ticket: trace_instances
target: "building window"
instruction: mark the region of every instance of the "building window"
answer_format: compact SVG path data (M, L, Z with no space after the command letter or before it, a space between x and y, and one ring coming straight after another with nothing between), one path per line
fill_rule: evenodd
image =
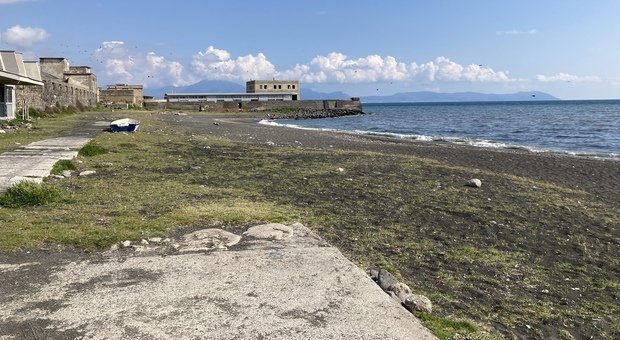
M287 89L291 89L291 85L289 85L291 84L287 85Z
M278 88L281 89L282 89L282 85L278 85Z
M274 90L277 89L277 85L273 85L273 88Z
M292 89L295 89L296 85L292 85Z

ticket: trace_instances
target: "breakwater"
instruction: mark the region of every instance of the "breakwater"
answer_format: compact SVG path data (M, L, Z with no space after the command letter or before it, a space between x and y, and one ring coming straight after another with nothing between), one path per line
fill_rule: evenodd
M295 119L318 118L335 117L362 114L362 106L360 100L301 100L297 101L248 101L192 102L145 101L145 106L147 109L160 110L174 110L195 111L218 112L245 112L264 113L266 118L281 119Z

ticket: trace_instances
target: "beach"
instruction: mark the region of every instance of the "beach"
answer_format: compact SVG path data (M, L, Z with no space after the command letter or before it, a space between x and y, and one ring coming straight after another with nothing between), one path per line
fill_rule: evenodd
M89 261L114 248L128 256L141 254L124 243L140 244L142 238L178 239L191 232L214 227L240 236L249 227L264 223L300 223L316 233L364 271L383 268L433 303L432 313L414 313L438 338L618 338L620 334L618 315L620 226L620 162L611 160L509 149L499 149L348 133L296 129L259 123L268 113L198 113L129 111L104 113L98 112L40 120L40 135L26 130L4 135L15 144L45 136L82 134L86 125L100 130L89 144L102 152L73 159L74 175L49 177L42 186L58 194L59 199L49 204L0 208L0 221L11 221L0 228L0 256L8 263L26 263L46 260L63 262L73 256ZM126 116L142 121L136 133L104 133L99 124ZM470 179L480 179L481 187L466 186ZM313 295L311 279L303 293Z
M616 253L619 245L620 162L599 159L517 150L501 150L461 145L342 133L303 130L256 124L262 117L175 115L167 114L156 117L170 125L186 127L192 134L214 136L234 141L236 146L226 154L246 159L254 153L243 149L268 149L271 156L283 151L280 167L303 168L319 166L333 167L332 173L314 178L284 178L275 174L254 174L256 180L264 181L263 195L282 198L278 202L304 207L313 211L314 221L310 225L352 260L367 269L378 266L390 268L412 286L430 297L437 305L439 315L469 319L491 328L505 336L545 338L570 335L580 337L596 335L611 339L618 334L618 265ZM482 188L469 188L464 185L471 177L482 180Z

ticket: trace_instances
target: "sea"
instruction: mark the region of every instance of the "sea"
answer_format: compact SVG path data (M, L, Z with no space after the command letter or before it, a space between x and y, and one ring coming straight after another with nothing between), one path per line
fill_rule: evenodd
M586 100L574 101L560 100L562 101L492 102L409 103L363 104L363 111L368 114L333 118L296 120L292 119L278 120L262 120L261 124L285 126L293 128L348 132L356 134L381 135L422 141L466 144L484 148L524 149L533 152L545 152L602 158L620 162L620 100Z

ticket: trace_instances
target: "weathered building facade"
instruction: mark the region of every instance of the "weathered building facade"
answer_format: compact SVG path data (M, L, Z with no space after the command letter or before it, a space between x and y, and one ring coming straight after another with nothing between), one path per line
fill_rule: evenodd
M21 111L18 107L18 101L16 97L16 87L21 87L35 92L41 89L43 85L41 78L38 62L24 61L21 53L13 51L0 51L0 119L14 119L17 112Z
M247 82L246 83L246 93L262 93L266 94L273 93L282 93L291 94L291 100L300 100L299 91L299 80L252 80Z
M100 98L101 102L108 104L125 104L130 105L136 107L143 107L144 99L144 93L142 85L114 84L116 85L108 85L106 90L100 90Z
M71 106L78 107L92 107L97 105L99 93L96 76L91 72L91 68L87 66L70 66L69 61L65 58L40 58L39 63L41 78L43 82L43 87L38 88L25 86L16 86L16 103L18 108L25 109L31 107L40 110L44 110L51 107L67 107Z

